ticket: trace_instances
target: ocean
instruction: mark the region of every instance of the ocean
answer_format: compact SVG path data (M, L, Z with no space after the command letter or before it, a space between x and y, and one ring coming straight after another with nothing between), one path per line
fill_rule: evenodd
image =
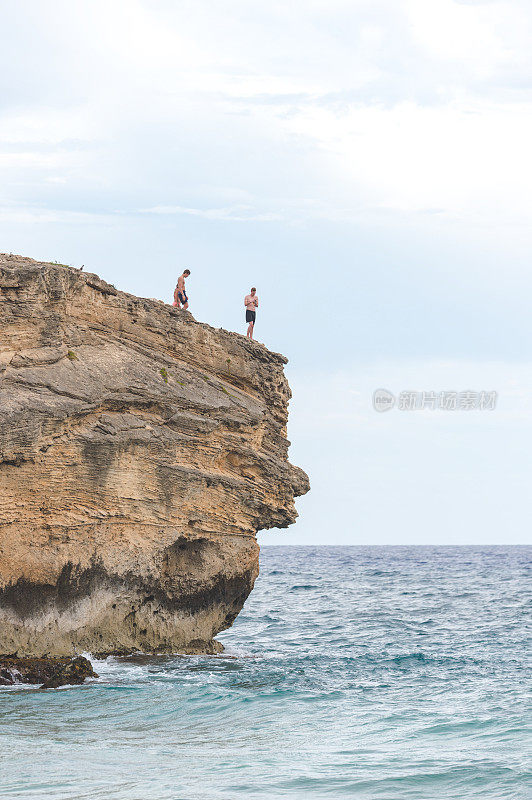
M497 800L531 798L530 753L530 547L262 547L261 575L234 627L218 636L227 649L220 656L142 656L93 662L101 678L82 686L42 691L27 686L0 690L0 797L30 800L201 800L351 798L358 800Z

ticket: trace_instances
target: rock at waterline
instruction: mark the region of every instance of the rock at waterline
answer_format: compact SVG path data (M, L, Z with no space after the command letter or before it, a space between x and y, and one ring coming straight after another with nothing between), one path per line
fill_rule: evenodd
M89 660L80 656L71 659L67 657L47 658L30 658L4 657L0 658L0 685L7 686L18 684L41 684L39 688L56 688L66 685L81 685L87 677L98 677L97 673L95 673Z

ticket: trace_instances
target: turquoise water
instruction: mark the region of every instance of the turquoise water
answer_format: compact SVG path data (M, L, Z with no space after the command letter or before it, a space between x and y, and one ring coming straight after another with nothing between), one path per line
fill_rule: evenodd
M67 798L149 800L209 800L219 798L355 798L359 800L419 800L526 798L532 796L530 775L527 771L530 670L530 548L311 547L303 548L267 547L261 553L261 578L233 628L219 637L228 648L223 656L114 659L96 663L99 682L45 692L25 687L0 691L1 798Z

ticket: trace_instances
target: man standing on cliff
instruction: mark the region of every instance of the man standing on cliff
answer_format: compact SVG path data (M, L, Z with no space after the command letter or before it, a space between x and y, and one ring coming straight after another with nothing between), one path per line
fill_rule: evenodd
M178 278L177 285L174 291L174 301L173 305L178 308L182 306L185 311L188 307L188 297L186 293L185 286L185 280L190 274L190 270L185 269L181 276Z
M248 323L248 327L246 336L251 339L253 339L253 333L256 316L256 309L259 304L258 298L256 294L256 287L251 287L251 293L245 297L244 302L246 310L246 322Z

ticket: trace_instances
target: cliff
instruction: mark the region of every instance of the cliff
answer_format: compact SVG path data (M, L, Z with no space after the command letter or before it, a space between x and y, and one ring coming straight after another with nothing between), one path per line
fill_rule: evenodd
M309 491L307 475L287 461L286 422L290 390L282 370L287 359L242 336L196 322L190 314L154 300L142 299L119 291L95 275L11 255L0 255L0 653L24 655L69 655L86 650L96 654L130 652L212 652L220 648L213 636L231 625L252 588L258 572L258 529L287 526L296 519L294 497Z

